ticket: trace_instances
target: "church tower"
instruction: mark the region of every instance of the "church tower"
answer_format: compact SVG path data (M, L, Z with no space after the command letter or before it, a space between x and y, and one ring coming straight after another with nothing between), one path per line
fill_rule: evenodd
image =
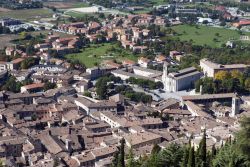
M163 69L162 82L164 86L164 89L166 89L167 82L168 70L168 63L166 62L164 62Z

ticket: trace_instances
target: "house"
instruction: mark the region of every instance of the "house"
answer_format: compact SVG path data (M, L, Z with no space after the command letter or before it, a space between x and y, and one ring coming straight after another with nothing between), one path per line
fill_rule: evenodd
M152 62L152 61L144 57L140 57L138 60L139 67L140 66L146 68L153 63Z
M80 81L75 83L71 86L75 88L78 93L83 93L87 91L89 87L89 86L88 82L84 81Z
M163 63L168 59L163 55L158 55L155 57L155 61L159 63Z
M178 61L180 61L180 60L182 56L184 54L178 51L170 51L169 55L171 58L176 60L179 59Z
M145 52L148 48L147 46L137 46L134 45L130 46L130 47L134 53L141 53Z
M7 66L8 70L18 70L19 69L21 64L24 60L23 58L19 58L12 60L12 61L7 63Z
M15 54L15 48L11 47L7 47L5 50L5 54L8 56L14 56Z
M233 23L233 26L238 28L239 27L246 26L250 25L250 20L244 19L240 20L239 22Z
M117 104L115 102L107 100L101 101L96 101L93 99L86 97L77 97L79 98L75 99L75 104L80 108L86 111L87 114L90 114L94 112L98 112L102 111L107 112L105 111L115 112L116 114L117 110Z
M127 60L123 60L122 63L122 65L126 67L131 67L136 65L136 63L134 61L126 59Z
M124 135L124 138L127 146L130 148L136 149L144 146L151 145L155 145L160 143L161 141L161 136L153 133L152 132L142 131L144 132L132 133L131 133Z
M43 90L44 86L44 83L33 83L35 84L26 85L21 87L21 93L33 93L38 91L38 92L42 90Z
M6 71L7 69L7 63L6 65L7 62L0 61L0 73L2 71Z
M156 17L154 21L154 23L155 25L164 26L166 25L166 20L164 18L160 17Z

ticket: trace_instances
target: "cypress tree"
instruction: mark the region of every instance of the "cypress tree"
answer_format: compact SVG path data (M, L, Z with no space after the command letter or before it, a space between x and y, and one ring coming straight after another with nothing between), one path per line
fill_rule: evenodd
M187 167L189 158L189 151L190 147L189 146L187 147L186 145L184 152L183 160L182 161L182 165L180 166L184 167Z
M119 152L118 165L116 166L121 167L125 167L125 159L124 161L125 157L125 153L124 149L125 145L125 140L123 137L120 142L121 144Z
M195 154L194 147L190 147L189 152L188 160L187 167L195 167Z
M215 145L212 146L211 155L213 157L217 156L216 155L217 149L216 151Z
M203 137L199 144L198 154L198 158L201 162L202 167L206 167L207 157L206 142L206 130L204 130L203 135Z
M118 164L119 152L116 152L114 155L112 162L111 167L117 167Z

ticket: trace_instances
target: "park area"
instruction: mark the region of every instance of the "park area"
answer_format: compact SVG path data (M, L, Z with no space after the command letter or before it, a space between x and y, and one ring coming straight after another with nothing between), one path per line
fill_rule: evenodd
M205 26L191 25L179 25L177 26L173 26L172 29L177 33L177 37L182 41L191 41L196 45L207 45L213 47L221 47L223 43L224 44L229 40L234 40L238 41L239 40L241 35L250 35L250 33L245 33L235 30L231 30L223 28L218 28Z
M121 62L122 60L127 59L135 61L137 60L137 56L132 54L130 51L120 48L117 43L107 43L103 44L97 44L93 45L93 44L88 47L84 49L82 49L80 53L75 53L67 55L66 56L67 59L74 60L78 60L82 63L86 65L87 68L92 67L102 63L106 60L116 60L117 62Z

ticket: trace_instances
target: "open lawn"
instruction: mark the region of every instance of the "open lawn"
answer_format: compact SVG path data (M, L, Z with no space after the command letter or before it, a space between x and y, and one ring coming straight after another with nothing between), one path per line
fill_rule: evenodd
M137 56L132 54L130 51L125 50L121 48L116 44L112 43L106 43L104 44L100 44L90 45L90 47L83 49L81 53L77 53L66 55L66 58L71 60L74 59L78 60L82 63L86 65L88 67L92 67L96 65L96 64L100 64L105 60L117 60L118 62L125 59L128 59L136 61L137 60Z
M229 40L239 40L239 39L241 35L239 32L240 31L225 29L221 28L217 28L205 26L197 26L183 25L179 25L177 26L173 26L172 29L177 33L176 37L180 38L180 40L184 41L188 41L192 40L194 45L205 45L205 44L212 47L221 47L221 45L226 43ZM246 35L250 35L250 33L243 33Z
M16 10L4 12L0 12L0 18L8 17L13 18L19 19L22 20L39 20L37 19L52 17L53 13L50 9L42 8L44 9L34 9L20 10Z

